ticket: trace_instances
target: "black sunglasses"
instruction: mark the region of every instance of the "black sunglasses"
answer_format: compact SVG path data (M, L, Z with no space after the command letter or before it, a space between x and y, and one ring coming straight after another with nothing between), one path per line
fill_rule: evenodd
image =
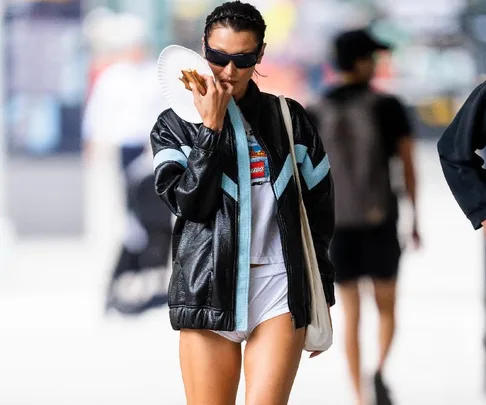
M258 47L257 51L250 53L233 54L229 54L219 51L213 49L209 47L207 41L205 41L205 56L208 62L215 65L222 67L226 66L232 61L236 68L241 69L253 67L257 64L260 54L261 46Z

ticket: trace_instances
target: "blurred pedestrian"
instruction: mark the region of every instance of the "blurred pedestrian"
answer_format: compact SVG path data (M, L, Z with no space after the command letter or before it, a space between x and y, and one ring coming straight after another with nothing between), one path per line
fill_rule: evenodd
M449 186L458 204L476 230L482 228L486 234L486 171L483 167L484 161L475 151L485 149L486 143L485 129L486 117L486 81L473 91L442 136L438 143L438 151L444 175Z
M438 151L444 175L452 193L461 209L469 220L475 230L481 229L486 237L486 171L484 167L484 159L475 152L484 149L486 145L486 82L483 82L472 92L452 122L443 134L438 143ZM486 348L486 335L482 341Z
M167 304L167 282L169 270L170 249L172 228L171 223L172 215L156 194L153 186L154 182L153 165L147 149L144 153L133 160L127 167L126 171L127 187L127 225L117 262L110 280L106 301L106 310L114 309L125 315L137 315L147 310Z
M161 114L151 134L157 193L177 217L173 238L175 255L169 293L170 320L173 328L180 331L180 362L188 404L235 404L243 363L246 380L246 404L287 404L304 348L306 327L310 321L310 296L304 261L297 187L294 181L289 138L284 125L278 98L261 92L252 77L265 52L265 23L259 11L249 4L235 1L222 4L207 17L203 38L203 52L215 77L204 76L207 92L204 96L193 86L194 103L203 121L197 125L184 121L170 108ZM286 99L292 114L295 143L302 161L302 192L312 232L323 289L329 306L334 303L334 269L328 258L328 248L334 229L332 178L322 143L303 108L295 101ZM244 359L241 345L245 340ZM315 351L312 358L322 353Z
M167 303L167 290L165 282L170 254L171 216L170 211L158 198L153 187L154 176L147 135L151 129L151 123L165 107L165 102L157 82L156 60L150 56L147 27L143 19L128 13L117 14L106 10L101 10L86 23L87 37L100 60L111 62L108 66L104 65L93 84L86 106L83 125L85 152L89 158L96 155L96 149L113 148L117 151L118 171L122 173L125 215L122 242L110 280L106 300L106 309L114 309L123 314L138 314L148 309Z
M371 278L374 288L374 296L379 314L379 335L380 355L374 379L376 405L390 405L391 399L382 376L395 331L395 309L397 278L401 249L397 234L398 206L397 197L391 185L390 159L397 155L403 163L406 191L413 207L412 237L417 246L420 240L417 225L412 129L403 104L395 97L375 91L370 84L375 72L375 61L378 51L388 50L389 46L378 41L365 30L352 30L338 35L334 41L335 60L339 78L339 84L328 91L308 109L317 126L330 160L335 181L335 196L336 230L330 249L331 259L336 268L336 276L345 317L345 349L358 405L365 405L366 395L363 389L360 361L359 326L360 320L360 298L359 283L364 278Z
M83 124L83 138L87 152L98 145L108 144L117 147L119 151L119 160L121 169L125 171L129 164L142 153L147 144L146 134L150 131L150 127L147 123L159 114L165 107L165 102L157 82L156 62L149 52L149 40L146 24L140 17L127 13L113 15L109 14L103 17L106 21L100 23L103 28L95 39L100 40L99 36L107 37L105 48L110 48L109 54L112 62L100 72L94 83L86 106Z

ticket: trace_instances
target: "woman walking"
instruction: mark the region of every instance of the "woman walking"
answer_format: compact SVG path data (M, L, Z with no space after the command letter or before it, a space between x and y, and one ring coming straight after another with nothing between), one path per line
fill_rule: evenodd
M288 400L303 350L306 327L309 323L310 299L303 257L298 198L287 136L277 97L260 92L252 78L257 64L261 63L265 49L264 37L266 25L259 11L249 4L233 1L219 6L207 17L203 40L203 52L215 77L204 76L208 90L204 96L193 86L194 103L203 121L200 126L185 122L170 109L160 115L151 135L154 158L156 191L177 217L173 235L173 271L169 291L170 320L173 328L180 331L180 362L188 405L231 405L235 402L243 362L246 382L246 404L286 405ZM292 117L296 152L300 167L303 192L324 289L329 306L334 304L334 269L328 258L328 249L334 227L334 216L332 183L327 157L319 137L304 110L297 102L287 99ZM241 348L243 341L247 342L243 358Z

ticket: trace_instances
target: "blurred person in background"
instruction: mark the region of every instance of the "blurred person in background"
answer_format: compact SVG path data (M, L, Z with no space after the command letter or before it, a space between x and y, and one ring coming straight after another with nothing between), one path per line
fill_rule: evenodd
M101 73L109 66L117 60L120 50L116 44L113 32L116 31L117 20L115 12L108 8L102 7L97 7L89 12L84 18L83 23L83 35L89 50L88 78L87 85L87 94L86 99L89 99L94 84Z
M87 101L83 123L83 138L87 152L99 145L108 144L117 146L119 150L120 167L124 170L134 159L142 154L147 145L146 135L147 131L147 121L156 117L165 104L156 80L156 63L149 53L148 33L146 25L142 19L137 16L128 13L103 15L100 24L102 28L95 40L101 35L111 49L109 66L104 66L102 70L96 77L89 97Z
M484 150L486 143L486 82L483 82L471 93L453 120L443 134L438 143L438 152L444 176L455 199L475 230L481 229L486 237L486 171L484 167L484 159L477 154L477 150ZM486 335L482 343L486 346Z
M405 112L405 108L397 98L373 90L370 84L375 72L375 59L378 51L390 49L387 45L379 42L363 29L344 32L337 36L334 43L335 61L339 72L338 85L328 91L314 104L307 108L316 124L333 168L335 187L336 230L330 249L331 259L336 268L336 280L338 284L345 317L345 349L358 405L368 404L362 383L359 337L360 309L360 279L371 278L374 289L374 296L379 314L379 332L380 356L374 379L374 387L377 405L388 405L392 403L382 375L395 332L395 308L397 277L401 250L397 234L398 202L391 185L389 165L390 159L397 154L403 163L406 190L413 207L412 238L418 246L419 240L417 225L412 129Z
M137 315L147 310L167 304L167 288L168 268L170 253L172 226L172 215L165 205L163 205L154 190L154 176L151 156L148 147L143 153L127 165L125 172L127 198L126 229L121 248L109 285L106 300L106 310L113 309L124 315Z
M170 322L173 328L180 331L180 364L188 405L210 404L227 405L235 403L243 362L246 381L246 404L287 405L303 351L306 327L309 322L309 296L303 260L297 189L291 174L288 136L281 116L279 98L261 92L251 77L264 56L266 24L259 11L249 4L235 1L218 6L207 18L203 39L203 52L215 77L204 76L208 91L203 97L193 85L194 102L203 122L197 125L183 121L171 108L161 114L151 133L157 193L177 217L173 238L175 255L169 293ZM304 162L309 170L302 170L303 198L307 209L325 293L329 306L334 304L334 269L328 257L328 248L334 228L332 180L322 143L303 108L295 101L287 99L293 117L295 144L305 151ZM243 360L241 344L247 340Z
M160 202L153 188L153 171L147 135L151 128L151 123L164 108L165 104L157 82L156 62L149 54L147 26L141 18L127 13L118 14L107 10L99 10L86 21L86 32L95 54L103 63L93 65L101 68L97 73L88 98L83 123L83 134L87 158L94 158L98 149L115 148L118 160L118 171L122 173L125 214L122 245L110 280L106 302L106 309L115 309L124 314L137 314L167 302L165 280L170 252L171 214L165 205ZM101 154L104 159L113 155Z
M476 231L482 227L486 234L486 172L483 167L484 161L476 152L483 149L486 145L486 82L483 82L472 92L442 136L438 143L438 151L443 172L446 180L457 202Z

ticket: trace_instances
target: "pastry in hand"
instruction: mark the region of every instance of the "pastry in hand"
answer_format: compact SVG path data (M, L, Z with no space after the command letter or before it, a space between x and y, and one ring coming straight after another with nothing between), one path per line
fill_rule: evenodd
M183 76L179 78L184 84L186 89L192 91L188 83L193 83L196 87L201 95L205 95L207 90L206 85L205 79L195 70L181 70Z

